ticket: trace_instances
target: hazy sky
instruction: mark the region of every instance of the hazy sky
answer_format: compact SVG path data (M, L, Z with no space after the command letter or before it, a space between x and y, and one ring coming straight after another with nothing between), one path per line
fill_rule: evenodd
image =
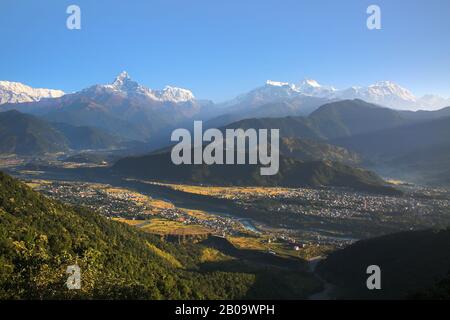
M341 88L353 85L367 85L380 80L392 80L420 95L424 93L435 93L450 97L450 0L390 0L386 1L372 0L321 0L163 0L159 1L65 0L0 0L0 79L23 82L32 86L56 88L71 92L93 84L110 82L121 71L126 69L134 79L147 86L157 88L173 85L191 89L197 97L221 101L261 85L268 79L281 81L296 82L306 77ZM381 6L382 30L368 30L366 26L366 9L371 3ZM66 25L66 9L71 3L81 7L81 30L67 30Z

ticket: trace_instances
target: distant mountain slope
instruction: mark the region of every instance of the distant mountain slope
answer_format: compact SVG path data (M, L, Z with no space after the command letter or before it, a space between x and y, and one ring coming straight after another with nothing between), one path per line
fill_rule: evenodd
M400 155L393 158L389 158L374 164L381 166L381 170L385 170L391 177L398 177L407 181L412 181L423 184L448 187L450 186L450 143L444 143L446 144L434 145L428 147L418 148Z
M254 101L242 101L237 104L222 110L218 108L216 112L221 113L221 114L206 121L205 126L208 127L221 127L231 123L250 118L276 118L290 116L307 116L324 104L330 101L328 99L306 96L300 96L296 97L283 99L281 101L263 102L258 100Z
M347 298L394 298L401 299L432 286L436 281L445 277L450 270L450 228L442 230L432 230L403 232L372 239L360 241L342 250L337 251L329 255L327 259L319 264L318 271L329 281L338 286L340 297ZM366 286L367 275L366 270L369 265L378 265L381 270L381 290L368 290Z
M56 152L68 150L69 144L65 136L53 127L47 122L31 115L23 114L17 111L0 112L0 153L12 153L24 155L34 155L50 152Z
M354 151L362 155L365 161L393 176L421 183L450 185L450 173L449 169L450 159L450 117L416 123L395 128L334 140L333 143Z
M77 150L88 149L106 149L120 146L120 141L116 138L99 129L88 127L76 127L65 124L57 124L48 122L32 115L21 113L14 110L4 112L0 112L0 153L12 153L20 155L40 155L46 153L52 153L64 151L71 149Z
M279 129L281 138L282 137L301 138L319 140L325 140L328 138L322 134L312 121L305 117L285 117L281 118L253 118L231 123L225 126L225 128L235 129L240 128L245 129Z
M305 162L280 156L280 166L278 174L270 176L260 176L260 165L173 165L170 152L160 152L144 156L125 158L118 161L111 167L114 173L146 179L162 180L176 182L197 183L217 185L264 186L276 186L295 187L308 186L312 187L329 186L347 187L364 191L396 194L398 191L385 185L384 181L375 174L368 171L351 167L343 164L326 161L317 161Z
M291 138L283 137L280 140L280 154L284 156L294 158L303 161L312 161L323 160L335 162L339 162L352 165L356 165L360 163L361 159L359 155L344 148L329 144L323 143L308 139Z
M382 157L386 159L401 155L407 152L411 152L417 149L450 143L450 116L444 118L401 126L354 136L335 140L333 142L360 153L372 157Z
M419 134L416 135L423 146L428 139L428 135L436 137L440 134L444 135L439 141L446 141L448 135L443 130L447 127L446 122L450 115L450 107L435 111L398 111L382 107L359 100L344 100L325 104L306 117L252 118L239 121L228 124L226 128L280 129L281 136L285 137L302 138L318 140L328 140L333 143L340 142L348 146L356 145L377 151L380 147L372 148L373 139L378 139L378 143L389 141L391 136L395 139L404 141L413 135L415 130L425 133L424 130L429 130L436 123L435 134L430 133L420 139ZM410 139L408 145L416 144L416 139ZM372 139L368 144L366 139ZM385 143L386 148L390 145ZM432 120L437 122L430 122Z
M361 163L361 158L356 152L351 152L345 148L310 139L305 139L285 137L281 137L279 143L279 151L281 156L293 158L302 161L323 161L339 162L350 165L357 165ZM153 151L152 154L163 153L167 153L171 151L172 146L169 146ZM221 128L223 133L227 128Z
M371 169L375 170L384 176L394 177L417 183L424 183L446 185L450 185L450 175L448 170L450 155L450 108L433 111L398 111L385 108L359 100L346 100L329 103L324 105L307 117L294 117L247 119L229 124L227 128L279 129L281 137L312 140L316 142L332 144L343 147L349 151L360 155L364 165Z
M293 117L271 118L245 119L225 126L229 128L249 128L262 129L260 128L274 129L279 128L281 136L324 140L340 138L373 131L390 128L413 122L415 120L410 120L403 118L399 112L391 109L385 108L359 100L344 100L325 104L312 113L307 117Z
M324 105L310 115L308 118L314 125L321 134L329 139L355 135L363 133L391 128L408 123L397 111L366 102L362 100L344 100Z
M95 127L106 131L111 134L115 134L128 139L135 139L142 138L143 132L126 120L120 119L110 114L105 107L90 100L85 98L78 98L72 97L70 102L64 102L65 106L63 109L56 109L50 108L44 112L43 109L36 113L47 120L51 122L65 123L72 126L86 126ZM151 126L145 130L146 135L151 128Z
M403 118L410 120L420 121L433 120L446 117L450 117L450 106L448 107L444 107L444 108L433 111L426 111L422 110L416 111L399 111L399 112Z
M70 148L75 150L96 149L105 149L116 148L122 145L119 139L106 132L103 130L93 127L84 126L78 127L72 126L62 123L52 123L52 126L61 132L62 132L69 142Z

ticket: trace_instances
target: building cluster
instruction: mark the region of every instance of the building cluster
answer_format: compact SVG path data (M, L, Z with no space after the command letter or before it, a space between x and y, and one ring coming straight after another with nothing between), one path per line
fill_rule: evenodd
M249 209L259 209L268 211L296 213L300 215L313 216L331 218L342 218L369 217L373 215L389 217L390 216L401 216L416 217L448 213L450 209L450 200L431 197L416 197L412 195L400 196L386 196L355 192L339 188L313 189L300 188L302 189L287 189L283 192L272 194L233 194L233 200L238 203L244 208Z
M143 201L136 201L136 195L125 190L119 191L109 192L104 188L87 183L79 182L54 182L47 184L43 184L36 189L51 197L65 203L87 207L108 217L142 220L147 219L156 212L159 217L188 224L199 225L207 228L220 235L235 235L240 233L244 227L240 222L230 217L216 215L212 215L207 219L202 219L188 213L186 210L174 207L155 210L155 208Z

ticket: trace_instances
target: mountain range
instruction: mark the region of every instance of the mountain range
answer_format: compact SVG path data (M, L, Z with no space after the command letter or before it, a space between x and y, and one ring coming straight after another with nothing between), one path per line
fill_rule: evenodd
M192 118L212 102L197 100L189 90L173 87L167 87L162 90L153 90L145 87L132 80L126 72L121 72L111 84L95 85L77 92L64 95L58 98L41 100L36 102L14 103L3 104L0 109L5 110L13 109L36 115L53 122L63 122L75 126L88 126L97 127L126 139L133 140L146 141L151 138L156 139L153 135L162 135L170 131L170 128L181 125L185 121Z
M2 84L11 92L3 95L0 111L15 110L35 116L26 118L17 114L9 114L8 118L19 117L18 128L14 130L15 122L11 120L3 122L2 149L3 153L36 154L68 150L113 148L135 140L142 144L141 153L166 147L171 144L170 135L173 129L183 127L190 129L194 120L204 120L204 127L229 128L279 129L282 137L283 156L301 161L321 161L342 162L349 165L363 165L384 175L399 174L411 171L404 177L415 177L419 181L426 177L432 184L441 179L445 183L450 182L450 174L446 168L448 156L444 151L448 146L445 118L450 116L450 107L429 111L395 110L395 108L426 106L425 100L433 104L433 109L447 104L448 100L433 97L417 98L408 90L388 81L383 81L364 88L356 87L340 90L330 86L324 86L313 80L306 80L293 84L283 82L269 81L264 85L227 102L219 104L206 100L198 100L190 90L168 86L161 90L150 89L133 80L126 72L122 72L109 84L94 85L74 93L52 92L36 93L27 86L25 91L20 84ZM29 97L24 100L7 98L19 95L26 91Z
M77 126L91 126L98 127L127 139L155 142L159 139L166 139L170 131L177 127L183 126L195 120L207 120L207 127L220 127L230 123L249 118L296 116L307 116L325 104L342 100L357 99L394 109L437 109L450 106L450 100L431 95L418 98L408 90L390 81L381 81L367 87L353 87L346 89L337 89L332 86L324 86L313 80L307 79L295 84L267 80L265 85L250 91L224 103L215 104L211 101L197 99L190 90L169 86L161 90L150 89L131 79L127 72L122 72L109 84L94 85L74 93L65 94L61 91L33 89L17 83L3 81L3 87L9 90L0 91L0 111L13 109L34 114L55 122L63 122ZM27 92L27 98L22 99L10 97L20 96L23 92Z
M366 102L362 100L344 100L325 104L306 117L302 116L295 116L271 118L251 118L228 124L226 128L239 128L246 129L250 128L261 129L265 128L270 129L280 129L280 135L285 137L306 138L317 140L328 140L370 132L399 126L404 124L413 122L415 120L403 118L401 112Z
M331 101L353 99L359 99L394 109L413 110L423 109L427 110L434 109L439 109L445 107L450 106L450 100L436 95L429 94L421 97L417 97L409 90L391 81L379 81L366 87L355 86L344 89L337 89L332 86L326 86L319 84L316 80L306 79L298 83L291 83L268 80L265 85L257 88L239 96L235 99L225 103L227 105L248 104L246 105L263 104L284 101L304 96L326 99Z
M256 118L243 120L228 124L226 128L280 129L281 138L298 139L308 139L318 143L344 147L349 152L359 155L362 165L385 176L395 177L418 183L450 185L450 173L448 166L450 155L450 107L435 111L421 111L414 112L389 109L360 100L344 100L326 104L306 117Z

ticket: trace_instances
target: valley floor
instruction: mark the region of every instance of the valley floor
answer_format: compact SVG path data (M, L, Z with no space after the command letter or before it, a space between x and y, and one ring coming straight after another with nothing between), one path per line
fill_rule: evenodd
M206 265L231 258L264 265L273 259L275 264L290 265L294 263L301 271L306 260L315 283L317 290L309 295L309 299L333 299L333 286L315 272L315 268L321 258L338 249L344 248L358 240L408 230L413 230L450 225L450 196L446 190L419 187L410 185L401 186L405 193L400 196L390 196L365 193L339 188L279 188L257 187L227 187L177 184L169 184L161 182L136 180L113 176L106 177L80 173L77 169L62 169L42 168L31 170L15 170L13 164L9 169L12 174L24 181L35 190L65 203L87 207L109 218L132 226L146 233L157 235L163 240L180 244L189 243L201 243L217 239L203 254L201 259ZM220 243L221 238L227 243ZM218 245L220 250L215 251Z

